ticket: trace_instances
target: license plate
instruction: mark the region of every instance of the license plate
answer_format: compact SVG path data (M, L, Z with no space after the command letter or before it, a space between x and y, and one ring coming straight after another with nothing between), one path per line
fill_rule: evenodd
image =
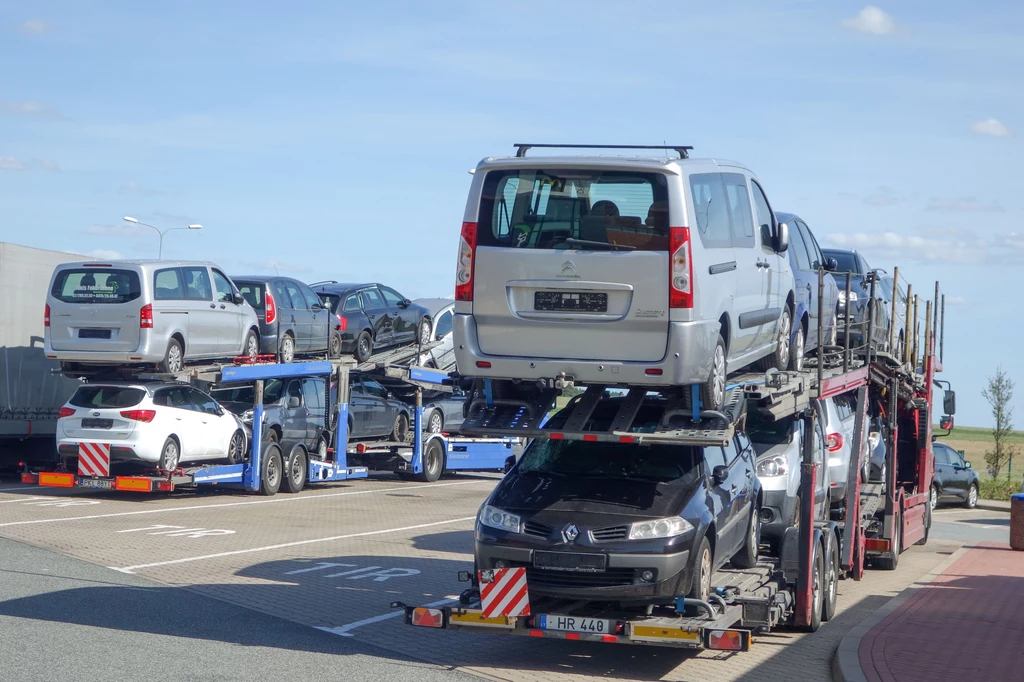
M111 329L80 329L78 334L79 338L106 339L111 339Z
M607 293L559 292L537 291L534 297L534 308L538 311L569 311L592 312L607 312Z
M111 480L86 478L79 478L76 483L77 487L96 489L112 489L115 483Z
M606 570L606 554L587 554L556 552L535 551L533 557L533 566L553 570L585 572L602 572Z
M597 634L614 634L615 626L615 621L601 619L565 616L559 615L539 615L538 620L540 629Z
M93 418L84 418L82 421L82 428L91 429L108 429L112 428L113 419Z

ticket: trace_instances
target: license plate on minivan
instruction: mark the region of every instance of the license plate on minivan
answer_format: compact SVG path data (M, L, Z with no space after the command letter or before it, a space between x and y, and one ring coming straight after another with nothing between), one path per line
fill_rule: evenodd
M606 554L588 554L559 552L533 551L533 566L553 570L585 572L602 572L606 570Z
M111 329L80 329L78 334L79 338L102 339L111 339Z
M608 293L562 292L539 291L534 293L534 308L538 311L569 311L592 312L607 312L608 304Z

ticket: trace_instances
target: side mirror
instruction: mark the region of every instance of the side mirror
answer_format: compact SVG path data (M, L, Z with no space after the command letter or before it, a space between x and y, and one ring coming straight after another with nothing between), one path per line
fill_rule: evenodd
M301 401L299 397L295 396L289 396L287 404L288 408L297 408L301 406Z
M943 403L943 410L946 415L954 415L956 411L955 391L951 390L947 390L944 392Z
M242 305L245 301L245 300L241 294L237 292L233 294L231 299L234 304L238 305Z
M835 272L838 268L838 261L833 257L829 257L825 259L825 269L830 272Z
M411 304L411 300L405 299L399 303L399 307L405 309L403 308L408 308Z
M789 242L789 227L787 223L781 223L778 225L777 246L776 251L781 254L788 250Z
M953 429L954 423L954 417L947 415L941 417L939 425L941 429L949 431Z
M325 310L325 306L321 303L316 303L311 306L311 310L316 311L320 311Z
M441 333L439 333L435 335L435 341L439 341L443 340L446 335Z
M972 469L972 463L969 461L965 460L965 467L968 469Z
M712 478L716 486L717 485L722 485L728 478L729 471L727 466L719 465L714 467L712 474Z

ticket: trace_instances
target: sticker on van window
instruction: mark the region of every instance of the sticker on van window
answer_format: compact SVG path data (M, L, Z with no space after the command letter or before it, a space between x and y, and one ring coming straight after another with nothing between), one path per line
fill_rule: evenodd
M531 230L530 226L525 224L516 224L512 229L516 242L516 246L519 247L524 246L527 242L529 238Z

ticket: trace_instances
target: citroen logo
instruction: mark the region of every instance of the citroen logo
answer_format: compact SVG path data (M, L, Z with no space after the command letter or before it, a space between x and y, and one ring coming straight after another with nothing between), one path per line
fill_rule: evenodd
M567 543L573 543L579 534L579 530L575 524L568 524L562 532L563 540Z
M570 260L566 260L562 265L561 270L561 274L563 275L567 274L576 275L578 274L576 265Z

